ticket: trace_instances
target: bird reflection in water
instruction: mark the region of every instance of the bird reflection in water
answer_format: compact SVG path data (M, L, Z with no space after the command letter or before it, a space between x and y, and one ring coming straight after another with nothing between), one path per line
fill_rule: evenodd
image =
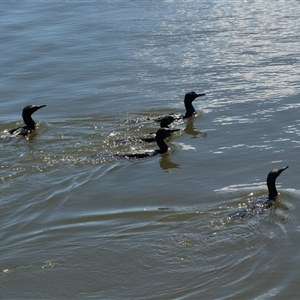
M161 169L165 170L169 170L174 168L178 168L179 170L180 166L180 165L171 161L170 161L168 153L164 154L162 154L160 160L159 159L159 164L161 168Z
M195 129L194 124L194 117L193 117L189 119L184 130L185 133L192 136L192 138L196 138L200 136L204 138L207 138L207 133L203 132L201 132Z

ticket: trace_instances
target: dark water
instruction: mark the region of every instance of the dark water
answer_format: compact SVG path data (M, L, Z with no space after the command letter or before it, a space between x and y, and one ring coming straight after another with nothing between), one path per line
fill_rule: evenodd
M1 237L0 257L1 283L1 298L60 299L88 298L103 299L298 299L300 229L298 173L300 123L299 86L299 3L295 1L122 1L75 1L51 2L4 2L1 7L0 50L1 75L0 130L2 135L0 175L1 191L0 211ZM155 144L119 143L115 141L155 131L158 125L148 120L168 113L184 113L183 96L190 89L207 95L194 101L197 116L174 125L182 130L167 140L170 150L168 154L137 161L117 160L110 157L114 153L156 148ZM266 195L265 179L270 169L290 166L278 179L279 196L276 205L264 214L242 219L229 219L228 215L254 198ZM39 128L28 138L9 139L5 131L22 123L21 112L26 104L44 104L48 106L33 114Z

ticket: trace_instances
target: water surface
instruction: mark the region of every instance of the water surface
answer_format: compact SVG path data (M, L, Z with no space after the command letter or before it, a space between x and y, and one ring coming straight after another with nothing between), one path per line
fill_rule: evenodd
M1 14L0 47L1 78L0 129L2 136L0 151L1 215L1 298L51 298L206 299L294 299L298 297L299 259L299 205L298 172L300 123L299 114L299 3L295 1L133 1L127 2L106 0L83 2L71 1L39 3L31 1L3 3ZM182 130L166 140L171 149L168 154L138 161L118 160L110 156L114 153L156 148L155 144L119 143L115 141L155 131L158 125L150 119L169 113L184 113L183 95L190 90L207 94L194 102L198 115L173 125ZM265 180L269 170L290 165L278 179L279 198L276 206L262 215L241 219L229 219L228 215L250 200L267 194ZM48 105L33 115L39 127L30 137L11 139L4 132L22 123L21 112L24 106L31 103Z

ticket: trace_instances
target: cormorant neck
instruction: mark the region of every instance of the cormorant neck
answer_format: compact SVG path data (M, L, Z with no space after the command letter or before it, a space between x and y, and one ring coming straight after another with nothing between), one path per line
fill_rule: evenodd
M168 150L168 145L165 143L164 139L158 138L156 136L156 142L159 148L159 152L162 153L166 153Z
M22 114L23 119L25 124L26 124L29 129L34 130L35 128L35 122L31 117L31 115Z
M276 198L278 194L277 191L275 183L275 180L269 179L271 180L267 180L267 184L269 193L269 200L277 201L276 200Z
M195 110L193 106L191 101L187 101L185 100L184 102L186 110L186 112L183 118L188 118L192 116L195 112Z

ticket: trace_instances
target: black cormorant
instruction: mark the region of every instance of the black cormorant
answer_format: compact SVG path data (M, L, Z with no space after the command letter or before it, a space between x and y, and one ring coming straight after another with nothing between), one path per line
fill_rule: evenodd
M286 166L280 169L275 169L269 172L269 173L266 180L269 193L268 197L262 197L252 200L247 206L247 207L240 211L230 214L230 217L238 217L242 218L248 215L259 214L263 213L264 210L271 207L276 201L277 195L278 195L275 182L277 178L282 172L288 168L288 166Z
M196 98L207 95L205 93L197 94L196 92L192 91L185 94L184 103L186 111L185 114L177 115L175 113L174 117L176 121L177 120L189 118L195 114L195 109L192 104L192 103ZM155 121L158 122L162 120L162 118L156 118Z
M168 137L174 132L179 131L179 129L160 128L156 133L156 135L155 140L159 148L159 149L133 153L116 154L115 156L117 157L128 158L144 158L148 157L153 156L160 153L161 154L166 153L168 150L168 146L165 142L164 139Z
M173 116L169 115L162 117L160 121L160 128L169 128L169 125L176 120ZM155 142L156 140L156 133L151 133L147 135L139 137L133 138L133 140L142 141L148 143ZM169 137L172 133L172 132L171 130L169 133ZM168 137L167 135L166 137Z
M21 126L14 129L8 131L11 135L15 136L19 135L24 136L28 135L30 133L35 130L35 122L32 118L31 115L36 111L41 108L47 106L45 105L27 105L29 106L25 106L23 110L22 115L24 122L26 125L25 126Z
M195 110L192 104L193 101L197 98L203 96L205 96L205 93L198 94L193 91L185 94L184 104L186 109L186 113L184 114L182 118L189 118L193 115L194 115L196 111Z

